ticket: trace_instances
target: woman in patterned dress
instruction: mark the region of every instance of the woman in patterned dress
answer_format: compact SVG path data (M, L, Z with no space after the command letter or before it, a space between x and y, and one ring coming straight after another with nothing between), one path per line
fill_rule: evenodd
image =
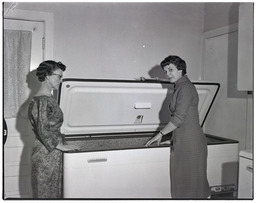
M53 97L51 93L53 89L57 90L61 82L63 72L66 68L66 66L60 62L50 61L43 61L37 69L38 80L41 82L41 86L37 94L33 98L29 106L28 114L35 136L35 140L32 151L32 184L33 198L62 198L62 151L73 151L78 149L75 145L65 145L63 136L60 132L60 128L63 122L63 114L56 101Z
M199 99L197 91L195 87L186 75L186 62L179 57L171 55L166 58L161 62L161 66L169 78L170 82L175 83L173 95L170 104L170 110L171 114L169 123L155 136L145 144L148 146L154 142L157 142L158 146L161 142L162 136L167 134L173 132L171 140L169 142L171 145L170 170L171 186L171 194L172 198L206 199L210 194L210 190L206 172L207 172L207 141L199 123L198 103Z

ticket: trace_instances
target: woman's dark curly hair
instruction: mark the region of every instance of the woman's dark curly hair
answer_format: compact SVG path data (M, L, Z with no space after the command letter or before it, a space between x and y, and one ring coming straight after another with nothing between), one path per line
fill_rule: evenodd
M52 74L55 70L59 68L60 69L65 72L66 66L60 62L56 62L51 60L47 60L47 61L42 62L37 69L36 75L37 75L39 81L41 82L45 81L46 76L48 76L52 75Z
M161 62L160 66L161 64L162 69L164 69L164 67L170 64L174 64L178 70L182 70L182 76L186 74L187 73L186 70L186 64L184 60L179 57L174 55L171 55L167 57Z

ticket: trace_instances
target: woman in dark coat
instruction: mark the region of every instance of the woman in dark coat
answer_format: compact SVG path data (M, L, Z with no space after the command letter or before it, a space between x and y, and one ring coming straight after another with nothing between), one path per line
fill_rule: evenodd
M199 99L196 89L189 79L186 74L186 62L179 57L170 55L161 62L161 66L167 75L171 82L175 84L173 95L169 106L171 114L169 123L154 137L146 143L146 147L156 141L159 146L163 135L173 132L171 143L170 173L171 181L171 194L172 198L188 198L192 199L194 198L198 199L202 198L206 199L210 194L210 190L206 172L207 172L207 141L199 123L198 103Z
M64 138L60 132L60 128L63 122L63 114L56 101L53 97L51 93L53 89L58 89L60 84L63 72L66 68L66 66L60 62L50 61L43 61L37 69L37 75L40 82L42 82L39 91L33 98L30 104L28 112L29 119L32 125L33 130L35 134L35 140L32 151L32 184L33 198L62 198L62 151L73 151L77 149L77 147L72 145L64 145Z

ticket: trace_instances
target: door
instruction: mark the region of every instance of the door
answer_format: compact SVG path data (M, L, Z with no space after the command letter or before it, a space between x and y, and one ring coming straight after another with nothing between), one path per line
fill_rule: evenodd
M213 105L210 113L207 118L204 126L207 133L232 139L238 140L239 142L240 149L252 148L246 144L246 137L252 137L251 132L246 128L251 122L248 118L248 112L251 112L252 106L249 105L250 97L246 91L239 91L237 85L237 67L238 35L238 31L228 33L219 35L205 39L204 73L204 80L220 82L220 90Z
M4 198L14 197L15 198L27 198L32 197L31 192L31 172L30 168L31 164L30 160L31 154L31 147L33 142L33 138L28 120L26 113L25 103L18 109L22 111L22 107L24 107L22 117L18 113L16 117L5 119L7 124L8 134L6 142L4 146ZM44 22L39 22L19 20L5 19L4 22L4 29L9 30L23 30L32 32L31 60L30 71L35 70L42 61L44 57L43 41L44 37ZM28 102L34 85L28 84L24 91L27 99ZM25 82L29 83L28 78ZM4 91L8 91L6 88Z

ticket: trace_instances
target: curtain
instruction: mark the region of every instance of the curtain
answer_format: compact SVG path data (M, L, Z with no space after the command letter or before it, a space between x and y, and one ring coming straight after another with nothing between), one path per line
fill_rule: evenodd
M32 37L32 32L28 31L16 30L4 30L4 75L3 73L4 79L4 118L11 118L16 117L20 107L25 102L28 97L28 94L26 80L28 74L30 70L31 53Z

